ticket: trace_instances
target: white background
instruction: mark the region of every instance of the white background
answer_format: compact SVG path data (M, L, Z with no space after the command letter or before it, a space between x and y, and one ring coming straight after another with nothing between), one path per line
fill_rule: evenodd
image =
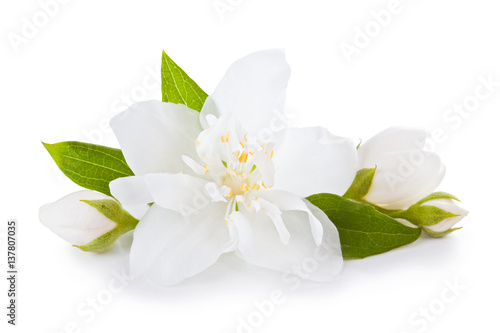
M236 332L241 319L253 318L254 327L240 332L381 332L388 333L498 331L498 240L500 228L498 209L498 138L500 86L468 116L450 124L443 118L447 109L474 94L481 75L500 82L499 4L490 0L459 1L401 0L399 13L348 62L340 47L342 42L353 44L357 27L362 29L374 19L369 12L388 8L389 0L331 1L239 0L221 21L210 0L174 1L75 1L59 6L57 13L16 51L7 36L22 35L23 17L31 21L42 10L37 0L3 1L0 6L1 38L0 84L1 98L1 208L2 234L8 218L19 220L19 290L18 327L8 327L8 332L108 332ZM285 48L292 72L286 105L294 126L325 125L335 134L366 139L390 125L411 125L444 129L447 139L436 147L449 171L440 189L457 195L471 214L462 223L463 229L443 239L423 238L410 246L363 260L347 262L340 276L332 284L302 284L296 292L282 282L280 274L249 266L229 256L202 274L175 287L162 289L133 281L109 300L109 283L116 282L113 273L126 267L128 238L104 255L87 254L71 247L39 223L37 215L38 207L79 189L58 171L40 142L78 140L116 146L116 141L105 125L108 119L127 106L126 97L132 95L137 99L161 99L159 85L147 75L158 66L163 48L209 94L232 62L253 51L275 47ZM260 324L255 303L268 300L273 289L283 290L284 298ZM466 287L446 304L439 300L443 295L451 297L446 280ZM106 303L92 318L86 301L97 295ZM2 277L1 308L2 333L6 325L6 285ZM418 316L419 307L433 307L431 321ZM6 262L5 243L2 239L1 262ZM77 313L78 307L87 311L84 317ZM420 319L418 326L410 319Z

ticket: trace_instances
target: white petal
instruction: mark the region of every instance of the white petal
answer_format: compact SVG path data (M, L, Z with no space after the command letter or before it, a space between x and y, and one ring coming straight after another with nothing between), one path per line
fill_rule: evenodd
M253 134L257 134L261 129L268 128L272 130L276 127L283 126L285 121L284 108L287 83L290 76L290 68L285 59L285 53L281 50L268 50L251 54L235 62L228 70L214 92L207 99L200 114L200 119L205 129L207 125L204 118L211 113L217 117L224 114L233 113L240 119L246 130Z
M298 275L302 278L321 282L330 281L338 274L341 269L343 261L338 233L335 227L328 219L324 213L311 204L307 204L309 208L322 224L324 231L324 240L320 246L316 246L309 227L308 216L305 212L295 211L284 211L282 217L284 222L291 235L289 245L284 245L269 218L263 213L251 214L246 212L255 242L255 256L250 258L237 251L237 254L249 262L258 266L284 272L287 279L294 275Z
M151 174L145 176L145 181L150 192L156 204L163 208L173 210L184 215L188 215L206 207L212 202L211 198L205 189L207 181L184 174Z
M143 217L149 207L148 204L153 202L154 200L147 187L145 181L145 175L141 176L134 176L119 178L111 181L109 185L111 193L123 206L130 214L139 219Z
M228 225L231 237L232 240L237 244L237 248L240 252L245 257L251 258L255 256L254 244L254 240L251 228L247 219L241 212L233 212L230 216Z
M200 117L199 119L203 129L206 129L214 125L215 122L221 115L213 99L209 96L208 96L204 103L204 104L201 111L200 112Z
M101 214L98 210L81 200L115 200L110 197L95 191L84 190L70 194L53 203L47 204L43 206L39 209L39 218L42 224L46 226L60 237L72 244L80 246L87 244L97 238L110 231L116 227L116 223Z
M271 219L275 227L278 232L281 242L285 245L289 243L290 238L290 234L286 227L282 218L282 213L278 207L264 199L260 199L259 202L260 206L265 214Z
M312 234L315 241L315 244L319 246L321 244L323 237L323 228L321 223L318 219L310 210L307 205L307 201L296 195L292 193L284 191L276 190L267 190L259 192L259 196L270 201L278 206L280 210L285 211L301 211L307 213L309 217L309 222Z
M110 189L112 195L117 199L124 205L131 205L146 204L151 203L154 201L153 197L150 193L145 181L145 175L140 176L135 176L119 178L111 181L109 185Z
M196 143L197 155L208 165L209 169L214 169L218 170L224 167L221 161L229 162L229 158L236 159L232 153L240 146L238 140L234 137L234 133L231 133L234 126L235 119L230 115L224 115L215 121L213 125L201 132L197 139Z
M181 157L185 164L190 167L195 174L199 176L201 176L206 175L206 174L208 171L206 167L201 165L193 159L188 156L184 155L181 156Z
M204 187L205 192L206 192L213 202L227 202L225 196L227 197L231 190L230 188L224 185L220 187L215 183L213 182L207 182Z
M130 108L111 119L110 124L119 142L125 158L135 175L141 175L149 173L158 173L162 172L177 173L182 171L191 172L190 168L183 162L181 156L185 154L197 160L195 145L196 138L202 130L198 119L199 113L179 104L165 103L157 101L148 101L134 104Z
M456 215L461 215L465 216L469 213L468 212L467 210L460 206L454 201L450 199L435 199L427 201L421 205L423 206L427 205L432 206L434 206L443 210L447 212L449 212Z
M400 151L419 150L423 149L427 138L430 135L424 130L419 128L403 127L391 127L379 133L360 146L358 150L359 155L360 169L365 168L372 168L376 165L379 158L382 154Z
M428 229L434 232L438 232L439 233L447 231L464 218L464 216L456 216L458 217L447 218L436 224L431 226L425 226L424 228Z
M264 186L269 188L274 186L275 182L275 167L271 157L267 153L263 152L257 152L254 154L254 158L253 162L262 176L262 181Z
M336 137L330 134L325 128L317 127L307 128L289 128L277 134L277 142L275 147L273 160L276 172L275 177L275 188L293 193L303 197L319 193L330 193L343 195L352 183L357 172L357 152L354 142L350 139Z
M441 182L444 176L445 170L438 155L432 153L416 150L394 153L388 153L380 156L377 161L377 169L368 193L364 199L387 209L405 209L434 191ZM417 159L411 156L419 156L422 158ZM414 161L413 165L410 161Z
M195 214L185 217L178 213L153 205L146 215L139 223L134 232L134 239L131 250L130 257L131 275L136 278L145 278L159 285L166 286L173 285L206 269L217 261L220 255L234 248L234 243L230 240L228 230L224 220L225 204L216 203Z

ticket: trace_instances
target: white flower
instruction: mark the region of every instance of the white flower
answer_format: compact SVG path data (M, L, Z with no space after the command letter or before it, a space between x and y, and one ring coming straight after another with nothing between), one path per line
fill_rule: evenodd
M307 272L309 280L330 281L339 271L343 263L337 230L323 212L302 197L322 192L344 194L356 174L357 156L352 140L334 137L324 128L287 129L284 125L285 92L290 71L282 51L255 52L233 64L199 113L181 105L151 101L135 104L128 110L112 119L111 126L117 137L127 162L136 176L117 179L110 183L111 192L124 206L154 203L135 229L130 261L132 276L146 278L160 285L172 285L200 272L216 262L222 253L234 251L243 259L255 265L284 272L302 264L307 258L318 261L317 269Z
M436 199L425 202L420 206L434 206L446 212L456 215L456 216L443 219L443 220L436 224L431 226L425 226L424 228L433 233L441 234L450 230L456 224L468 215L468 211L455 203L455 201L448 199Z
M115 228L117 224L101 214L97 209L82 201L83 200L115 200L110 197L95 191L83 190L68 195L53 203L46 204L39 209L39 218L42 224L44 225L63 239L74 245L81 246L85 245Z
M445 168L438 155L425 149L428 133L420 129L397 127L392 127L378 134L358 148L360 169L377 167L370 190L364 199L369 202L377 205L386 209L405 209L429 194L440 184L444 176Z

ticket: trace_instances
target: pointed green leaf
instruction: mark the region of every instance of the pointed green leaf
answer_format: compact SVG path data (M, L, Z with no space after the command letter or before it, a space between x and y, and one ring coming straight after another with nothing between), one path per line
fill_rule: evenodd
M410 243L418 239L421 233L421 229L405 226L394 219L377 211L374 207L332 194L317 194L306 198L312 203L325 212L325 213L338 229L344 258L362 258L386 252Z
M163 51L162 58L161 74L162 80L162 98L163 102L168 102L185 105L194 110L201 111L202 108L205 101L208 96L181 68Z
M139 221L122 208L121 204L113 200L105 199L103 200L81 200L84 202L95 208L105 216L118 224L115 228L85 245L81 246L73 245L84 251L93 252L102 252L109 248L115 241L120 236L136 227Z
M65 175L78 185L91 190L95 190L110 196L109 183L115 179L134 175L132 171L127 164L122 153L119 149L73 141L67 141L54 144L43 144L58 166Z

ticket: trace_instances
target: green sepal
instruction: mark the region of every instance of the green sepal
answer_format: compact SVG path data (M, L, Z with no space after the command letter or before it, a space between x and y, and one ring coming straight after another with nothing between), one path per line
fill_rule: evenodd
M460 201L458 198L448 193L444 192L435 192L422 199L412 206L419 206L424 203L432 200L441 199L447 199L451 200Z
M451 233L462 228L462 227L457 228L453 228L442 232L437 232L427 229L429 228L423 227L422 228L428 235L432 237L437 238L443 237Z
M49 153L61 171L70 179L78 185L88 189L97 191L110 196L109 182L122 177L133 176L134 174L126 162L121 150L113 148L75 141L67 141L53 144L42 143Z
M343 256L345 258L363 258L374 255L383 253L391 250L411 243L418 239L421 234L421 229L409 227L402 224L396 220L376 210L373 206L363 203L356 202L352 200L332 194L317 194L306 198L313 204L322 210L336 227L339 233Z
M106 199L101 200L80 200L97 209L103 215L117 224L115 228L92 241L82 246L72 245L84 251L93 252L102 252L108 249L115 241L119 237L129 231L135 229L139 221L122 208L120 203L114 200Z
M76 247L83 251L88 252L95 252L100 253L105 251L122 235L126 232L131 230L124 231L117 226L117 227L101 236L92 241L87 244L81 246L73 245L73 247Z
M185 105L190 108L200 112L208 95L174 62L163 50L162 56L161 75L162 82L161 86L162 92L162 101Z
M371 186L376 170L376 168L366 168L358 171L354 180L350 187L347 191L343 196L343 197L354 200L362 202L364 197L367 195Z
M435 225L444 220L448 218L459 216L450 212L445 211L437 207L429 205L425 205L421 206L411 206L408 210L391 215L392 217L397 218L401 218L406 220L418 226L431 226Z

